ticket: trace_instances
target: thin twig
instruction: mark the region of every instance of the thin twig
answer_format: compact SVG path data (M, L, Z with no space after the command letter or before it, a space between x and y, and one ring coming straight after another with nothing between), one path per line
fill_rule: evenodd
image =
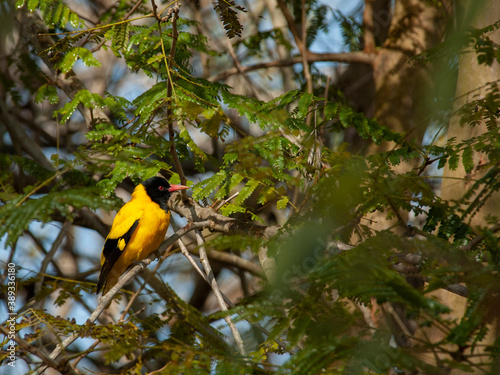
M43 244L40 239L33 234L30 230L25 230L25 233L31 238L35 245L44 256L47 256L48 252L47 251L44 247ZM54 258L52 257L50 261L55 270L58 275L63 275L63 273Z
M118 318L118 322L123 322L125 318L126 315L132 306L134 302L138 297L144 288L146 283L142 283L138 289L137 289L128 302L119 319ZM156 273L163 263L163 262L167 257L169 255L169 251L165 251L165 252L156 265L152 272L154 274Z
M237 273L240 279L240 282L242 290L244 297L248 297L250 294L249 287L249 285L244 269L240 268L242 267L237 267ZM241 256L241 252L238 248L238 250L235 250L238 259L243 259ZM232 254L226 253L229 255L234 255ZM223 254L225 253L220 252Z
M44 275L50 262L52 262L56 252L58 250L64 239L68 233L70 226L70 222L66 221L63 225L58 235L52 245L51 249L48 253L44 258L41 264L40 270L39 271L39 275L41 275L39 282L35 286L35 295L40 291L45 279Z
M175 136L173 126L173 113L172 106L173 84L173 79L170 73L170 67L165 60L168 77L167 94L167 103L166 112L168 124L168 129L169 139L171 143L170 148L170 152L175 166L180 178L181 184L185 185L187 182L182 166L175 147ZM180 5L177 5L172 8L167 18L158 20L158 24L160 32L160 36L162 41L162 48L164 48L163 43L161 27L161 23L165 21L165 19L171 19L172 27L172 43L168 58L170 64L174 61L178 36L177 26L178 14L180 9ZM181 193L183 200L187 200L187 192L183 189ZM151 1L154 5L154 0Z
M250 80L248 76L243 70L243 68L239 61L237 57L233 46L230 40L226 38L226 43L228 47L228 51L230 55L233 60L235 66L238 71L243 77L248 84L248 86L252 92L253 95L257 98L259 97L257 91L254 86L254 83Z
M209 279L201 269L193 258L180 238L178 242L182 252L200 275L210 286L211 284ZM270 335L270 332L258 324L254 322L247 322L252 326L260 331L264 334L268 336ZM293 354L282 341L276 338L274 340L280 348L286 352L289 352ZM226 304L231 308L235 306L224 293L223 294L221 290L221 294ZM213 250L209 253L211 258L214 252ZM243 268L240 269L243 271Z
M36 51L42 51L49 50L55 45L55 40L48 34L48 30L45 24L40 17L37 12L30 12L26 9L22 11L23 37L28 39L33 45ZM87 89L78 76L71 71L65 74L61 74L58 70L54 68L54 62L48 53L42 53L40 57L52 74L52 81L56 83L59 88L62 89L69 98L74 98L79 91ZM82 103L77 108L82 115L89 129L94 125L93 121L99 122L114 123L103 109L97 106L91 110L86 108ZM5 126L9 126L9 121L5 121ZM28 155L31 151L27 151ZM81 31L76 32L81 34ZM39 160L37 157L35 160Z
M187 248L184 244L181 238L180 240L179 238L178 243L182 253L187 259L193 267L198 273L202 278L204 280L209 284L210 284L210 282L208 278L198 265L189 252Z
M228 254L218 251L213 250L208 252L209 258L216 259L221 262L226 262L241 269L255 274L260 277L264 277L262 270L255 264L240 257L234 256L232 258L238 258L238 261L233 260L231 262L227 262L227 259L222 259L223 257L219 254L227 255L231 255L233 254ZM191 254L185 246L181 239L178 242L182 252L204 280L210 285L210 281L205 274L200 268L191 255ZM293 354L293 350L288 349L286 345L280 339L273 339L284 352L289 352ZM252 326L259 330L264 334L268 336L271 334L268 331L260 325L253 322L247 322ZM229 307L234 307L235 305L221 292L222 296ZM147 268L144 272L148 272Z
M474 238L467 244L460 247L460 251L461 250L465 252L469 252L479 245L486 237L486 235L479 235ZM497 224L488 230L494 233L500 231L500 224Z
M363 51L369 53L375 52L375 46L376 48L374 33L373 10L373 0L365 0L365 7L363 15L363 27L364 47Z
M224 205L236 197L241 193L239 191L237 192L228 198L219 203L215 209L215 211L219 211Z
M306 43L306 34L307 32L306 21L305 0L302 0L302 4L301 25L302 35L299 35L296 29L294 19L284 0L277 0L278 5L281 10L287 21L288 27L292 34L301 56L301 61L302 63L307 86L307 92L312 94L313 88L312 77L310 71L307 58L308 54Z
M151 2L153 13L153 17L160 23L162 22L161 17L158 15L157 10L157 6L154 0L151 0Z
M100 342L100 340L98 339L96 340L95 340L93 344L87 349L79 356L73 361L72 365L75 369L76 368L79 362L83 359L87 357L88 353L92 352L97 346Z
M307 92L313 94L313 82L308 61L307 60L307 47L306 43L307 33L307 29L306 6L306 0L302 0L301 18L302 40L302 46L300 52L302 56L302 61L307 88ZM311 116L308 116L308 124L310 125Z
M252 274L257 277L264 278L265 276L261 267L257 264L240 256L225 251L212 250L208 251L209 260L214 260L236 268L239 270L248 272Z
M137 9L142 3L142 0L137 0L133 7L131 9L123 18L123 20L127 20Z
M179 239L178 242L180 249L183 254L188 260L193 267L202 278L207 284L211 285L211 282L207 276L203 271L198 265L187 248L184 244L182 240L183 239ZM235 306L227 296L221 291L222 296L227 306L231 307L231 308Z
M220 308L223 311L228 311L228 309L221 292L216 279L213 274L204 245L204 239L200 231L196 229L195 233L199 249L200 259L205 270L205 273L209 280L213 291ZM234 324L230 315L228 315L224 318L232 333L234 339L238 347L239 351L242 355L246 355L243 341L235 325Z

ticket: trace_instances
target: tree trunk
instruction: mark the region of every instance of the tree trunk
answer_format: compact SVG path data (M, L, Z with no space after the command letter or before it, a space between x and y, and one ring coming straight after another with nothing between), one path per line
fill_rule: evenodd
M435 46L443 40L446 25L451 14L451 4L445 0L442 5L434 5L430 2L419 0L402 0L396 2L393 16L387 39L374 60L373 75L375 87L375 101L374 116L378 121L392 130L406 134L420 143L428 124L421 121L423 96L429 91L428 66L413 64L409 59ZM394 146L386 142L380 146L373 145L370 149L370 153L390 150Z
M462 53L459 58L459 70L456 91L456 98L454 112L469 102L485 97L490 88L489 83L500 80L500 64L495 60L491 66L478 63L477 53ZM483 156L475 150L473 152L474 170L468 175L461 164L454 170L450 170L448 166L443 170L442 198L448 200L459 200L471 186L473 182L484 175L483 167L487 160L483 160ZM479 28L491 25L500 19L500 0L487 0L485 5L477 10L477 2L468 0L465 15L476 12L469 25L475 28ZM473 127L460 125L460 115L455 115L450 121L447 138L456 137L458 142L475 137L487 131L485 121ZM475 226L482 225L487 215L498 215L500 206L499 195L495 193L472 219L471 224ZM496 30L490 35L490 39L496 43L500 44L500 31ZM468 24L466 19L464 25Z
M396 0L392 18L383 16L383 12L379 9L378 19L387 19L391 21L386 40L379 50L373 64L373 71L372 86L375 95L372 104L373 113L366 114L373 117L391 130L407 135L408 140L413 139L420 144L429 122L422 121L425 93L430 91L429 66L412 63L411 58L435 46L443 40L445 33L446 26L451 16L452 5L450 1L443 1L440 6L421 0ZM409 212L401 211L396 213L398 218L391 220L386 220L386 213L376 212L372 215L367 215L371 228L378 231L393 227L400 234L404 234ZM393 143L385 142L380 145L372 144L368 146L367 153L371 154L388 151L397 146ZM394 168L396 173L405 173L416 166L405 161Z
M454 107L454 112L471 101L483 98L488 91L489 83L500 79L500 65L496 61L490 66L478 64L476 52L459 54L459 66ZM441 197L446 201L460 200L471 186L474 181L482 177L484 173L481 167L487 162L480 153L473 151L474 170L470 174L466 173L461 162L456 170L451 170L448 164L444 169L441 190ZM491 25L500 19L500 0L488 0L484 2L484 6L478 8L477 1L467 0L464 15L472 16L470 20L464 19L464 29L468 27L480 28ZM456 137L458 142L473 138L487 131L485 123L474 126L460 125L460 116L454 115L449 124L447 138ZM434 294L440 301L451 309L450 318L460 320L465 312L466 299L457 296L444 290L440 290ZM500 194L494 194L472 219L470 224L474 227L485 224L485 220L488 215L497 215L500 211ZM477 346L479 348L486 344L493 344L494 336L498 336L498 321L492 321L485 317L485 323L491 323L496 327L490 327L490 334ZM442 332L432 329L425 333L430 342L437 342L444 337ZM480 363L482 359L488 360L487 356L481 357L481 349L475 349L475 356L471 357L471 361ZM500 31L496 30L490 37L496 44L500 43ZM453 375L466 373L455 369ZM472 354L468 351L464 355ZM498 316L494 318L498 320Z

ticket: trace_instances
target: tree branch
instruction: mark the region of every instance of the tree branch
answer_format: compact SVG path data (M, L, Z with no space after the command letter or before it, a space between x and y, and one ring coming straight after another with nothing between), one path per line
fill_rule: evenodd
M77 374L73 368L67 362L63 361L56 361L48 356L42 351L25 340L15 334L14 339L20 347L41 359L45 365L44 368L50 367L58 371L63 374ZM0 332L7 337L9 337L10 333L3 325L0 325Z
M321 62L359 63L370 65L373 63L376 55L358 51L354 52L336 53L317 53L308 51L306 56L308 63ZM245 73L251 71L275 67L283 67L303 63L303 56L295 56L287 60L279 60L254 64L246 66L241 66L240 71L236 68L228 69L220 73L214 75L208 78L209 81L214 82L224 80L233 75L240 73Z
M68 233L70 226L71 225L69 221L65 221L58 235L52 244L50 251L46 255L43 260L39 271L40 279L35 285L35 294L39 293L41 289L45 279L45 275L47 268L49 264L53 259L57 250L58 250Z
M301 62L303 66L305 81L306 79L307 90L308 94L313 92L313 85L312 78L309 67L308 55L308 51L306 43L306 38L307 34L305 0L301 0L301 27L302 35L299 35L295 25L294 19L287 6L284 0L277 0L278 5L282 12L287 22L289 30L290 30L294 38L296 44L301 56Z
M202 207L191 198L186 201L182 201L179 194L172 194L169 200L168 204L171 210L186 218L190 222L194 223L202 221L207 221L210 223L208 227L212 231L235 235L243 235L255 237L260 237L264 239L269 239L278 234L279 226L263 226L257 225L251 222L243 221L227 217L218 213L212 207Z
M210 338L210 342L215 343L221 351L224 351L228 353L232 353L235 351L225 342L227 341L221 339L222 336L209 324L196 325L192 324L195 320L189 317L189 314L199 314L199 312L190 305L181 300L177 299L175 293L164 283L152 273L149 269L145 269L142 274L143 277L158 295L171 306L180 319L193 326L193 328L202 334Z
M365 7L363 15L363 23L364 29L363 27L364 46L363 51L367 53L371 53L375 52L375 46L376 48L374 33L373 5L373 0L365 0Z
M301 15L302 43L300 51L302 59L302 63L307 87L307 92L313 94L313 82L308 60L307 59L307 55L308 51L306 43L307 35L307 31L306 4L306 0L302 0L301 8ZM308 125L311 125L312 114L309 114L307 120ZM279 0L279 2L283 3L283 0Z
M222 251L214 250L209 250L208 255L209 259L226 264L227 265L235 267L241 270L249 272L254 275L261 278L265 277L265 276L261 268L255 263L234 254Z
M204 268L207 277L215 296L221 310L222 311L228 311L227 305L221 292L216 279L213 274L204 245L204 239L200 231L196 229L195 233L199 250L200 259ZM226 315L224 318L230 329L232 333L234 339L238 347L239 351L242 355L246 355L243 341L230 315Z
M15 117L11 115L5 103L0 100L0 114L3 120L3 124L6 128L14 144L18 144L26 154L30 156L45 169L52 171L53 167L50 161L46 157L41 148L32 139L26 132L21 124L19 124Z
M218 213L212 207L202 207L190 198L186 201L179 200L179 195L172 195L168 203L171 210L186 218L190 222L196 222L202 220L207 220L210 222L209 229L215 231L232 235L242 235L255 237L259 237L263 239L269 239L277 235L281 226L262 226L249 222L237 220L233 218L229 218ZM259 260L265 275L269 280L272 276L275 268L274 260L267 256L267 248L263 246L259 252Z

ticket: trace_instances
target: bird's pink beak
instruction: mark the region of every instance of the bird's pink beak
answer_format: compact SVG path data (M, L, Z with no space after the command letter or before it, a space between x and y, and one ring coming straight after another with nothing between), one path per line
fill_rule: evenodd
M175 191L189 189L189 187L188 186L180 185L170 185L170 188L168 190L169 192L173 192Z

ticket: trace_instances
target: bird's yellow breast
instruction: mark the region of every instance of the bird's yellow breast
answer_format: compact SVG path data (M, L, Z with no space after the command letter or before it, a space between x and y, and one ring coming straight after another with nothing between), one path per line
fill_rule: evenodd
M133 196L132 200L122 207L119 214L133 219L125 220L129 222L119 231L125 233L135 220L139 219L139 223L135 231L119 260L128 265L134 261L139 261L144 259L158 248L165 236L170 220L170 213L163 210L144 193ZM109 235L113 235L113 227Z

